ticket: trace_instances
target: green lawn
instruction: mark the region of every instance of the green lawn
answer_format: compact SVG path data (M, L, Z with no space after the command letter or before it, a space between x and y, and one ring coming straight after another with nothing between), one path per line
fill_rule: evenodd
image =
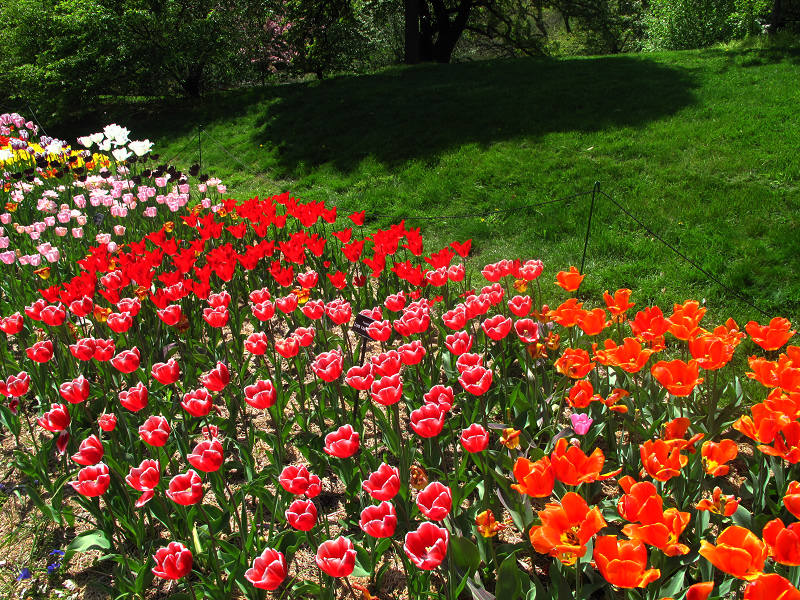
M110 103L88 121L48 128L48 133L74 137L115 120L157 143L158 152L183 167L199 160L198 125L202 125L202 169L227 181L232 197L262 196L289 188L301 198L333 202L345 211L362 209L397 216L432 216L517 208L591 189L595 182L667 240L772 316L800 318L800 51L716 50L591 58L505 60L392 69L373 74L222 93L198 105L178 100ZM633 289L638 304L657 303L663 307L686 298L705 299L716 323L732 315L741 323L766 317L683 261L641 229L603 197L597 199L586 264L585 295L625 286ZM581 260L590 196L577 200L485 219L408 221L422 227L432 251L451 240L472 237L479 264L503 257L537 257L545 260L547 278Z

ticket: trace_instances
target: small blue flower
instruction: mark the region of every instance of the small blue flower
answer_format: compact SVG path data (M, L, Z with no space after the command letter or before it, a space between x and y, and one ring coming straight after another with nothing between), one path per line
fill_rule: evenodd
M64 556L65 552L63 550L57 549L53 549L49 554L49 556Z
M47 565L47 569L48 573L52 575L55 572L60 568L61 564L59 563L52 563L54 564Z
M29 579L33 576L29 568L26 567L21 570L20 573L16 579L16 581L20 581L24 580Z

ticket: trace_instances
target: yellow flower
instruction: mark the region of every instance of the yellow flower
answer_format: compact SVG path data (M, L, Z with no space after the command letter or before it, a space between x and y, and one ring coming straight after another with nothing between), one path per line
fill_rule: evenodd
M294 288L292 291L298 299L298 304L301 305L305 304L310 298L310 289L304 288Z
M477 515L475 520L478 531L483 537L488 538L495 536L500 531L506 528L506 525L497 522L493 513L491 510L486 510Z
M51 270L49 266L45 266L40 268L32 271L42 279L45 280L49 278L51 273Z
M510 427L504 429L500 441L503 445L510 449L515 449L519 448L520 444L519 438L521 431Z
M7 202L5 206L5 207L8 212L12 212L12 213L16 211L18 207L18 203L12 202Z
M527 290L528 286L528 282L523 279L517 279L516 281L515 279L513 286L517 291L521 293L525 293Z
M164 223L164 230L168 233L172 233L174 230L175 225L173 221L168 221Z

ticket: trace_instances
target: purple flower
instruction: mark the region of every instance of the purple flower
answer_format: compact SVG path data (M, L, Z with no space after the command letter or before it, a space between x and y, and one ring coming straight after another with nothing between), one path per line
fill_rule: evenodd
M24 580L29 579L33 576L29 568L25 567L25 568L21 569L20 573L16 579L16 581L20 581Z
M589 430L594 420L586 414L578 413L574 413L570 415L573 430L578 435L585 435Z

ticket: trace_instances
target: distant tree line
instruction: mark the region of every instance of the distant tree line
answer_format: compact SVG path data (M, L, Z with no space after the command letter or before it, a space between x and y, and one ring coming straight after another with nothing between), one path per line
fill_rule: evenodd
M504 56L614 53L652 49L694 48L792 26L800 0L4 0L0 6L0 92L16 110L35 104L42 113L69 114L96 101L99 95L166 95L178 93L195 98L212 89L262 84L279 77L313 74L321 78L332 73L363 71L394 63L448 62L452 60Z

